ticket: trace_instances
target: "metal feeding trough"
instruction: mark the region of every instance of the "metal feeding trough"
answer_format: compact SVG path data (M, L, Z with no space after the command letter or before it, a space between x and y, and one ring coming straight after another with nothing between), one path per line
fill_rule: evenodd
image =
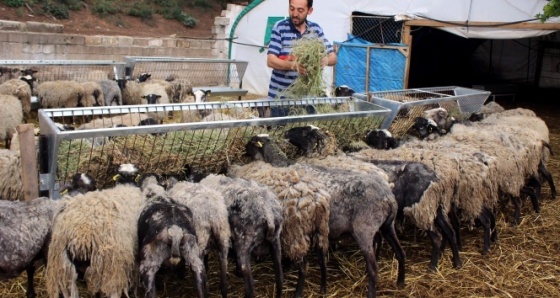
M181 171L188 165L205 173L215 173L232 163L242 163L245 143L256 134L266 133L278 140L283 140L285 131L296 126L314 125L332 133L340 146L361 138L371 129L378 128L391 111L377 105L351 97L337 97L278 101L262 100L150 105L52 109L39 110L39 118L42 153L40 157L41 190L49 192L50 196L57 197L60 186L68 182L72 175L78 172L87 172L96 179L98 188L109 187L120 163L135 163L141 171L163 174L175 174ZM267 110L281 109L287 113L281 117L266 117ZM61 124L74 126L75 130L63 130ZM146 116L158 120L145 122Z
M367 94L354 94L355 97L366 100L391 110L391 112L382 124L380 128L387 129L393 134L397 136L403 136L412 125L415 118L423 116L425 111L430 109L442 107L446 109L449 115L454 117L459 120L467 119L473 112L478 112L489 96L491 92L482 90L453 86L442 87L422 88L412 89L371 92Z

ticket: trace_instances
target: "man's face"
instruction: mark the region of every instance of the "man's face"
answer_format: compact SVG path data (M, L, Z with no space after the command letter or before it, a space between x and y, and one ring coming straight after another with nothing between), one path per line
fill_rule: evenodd
M313 8L308 8L307 5L307 0L290 0L289 8L289 12L292 23L297 27L305 23L307 16L312 13Z

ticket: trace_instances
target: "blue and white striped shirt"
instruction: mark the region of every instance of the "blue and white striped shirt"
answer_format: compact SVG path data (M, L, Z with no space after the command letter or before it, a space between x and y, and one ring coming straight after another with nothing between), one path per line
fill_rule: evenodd
M332 53L334 51L331 43L327 40L321 27L316 23L307 20L307 28L305 33L301 34L297 28L293 24L289 18L277 22L272 28L269 46L267 54L273 54L277 56L289 56L295 41L303 37L310 38L316 37L322 39L328 54ZM287 71L273 69L268 94L268 99L282 98L281 93L295 81L299 73L291 70Z

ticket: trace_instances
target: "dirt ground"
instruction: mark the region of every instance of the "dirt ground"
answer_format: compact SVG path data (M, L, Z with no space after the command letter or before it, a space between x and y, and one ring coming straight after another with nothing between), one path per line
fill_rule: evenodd
M70 19L56 19L42 15L35 9L30 10L26 7L18 8L10 8L0 3L0 20L7 20L24 22L27 21L60 24L64 25L64 33L71 34L94 35L124 36L145 37L165 37L170 36L181 37L212 38L211 30L214 23L214 18L220 15L222 10L220 3L221 1L216 0L208 2L212 4L212 8L204 8L193 6L188 8L186 12L191 14L198 22L194 28L188 28L179 22L174 20L168 20L157 14L153 14L153 19L143 20L141 18L124 15L114 15L101 18L92 13L90 9L83 9L79 11L70 11Z

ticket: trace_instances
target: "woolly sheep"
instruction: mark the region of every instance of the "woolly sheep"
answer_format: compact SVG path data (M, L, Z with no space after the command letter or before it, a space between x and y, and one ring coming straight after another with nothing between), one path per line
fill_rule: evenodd
M185 181L181 181L172 186L168 191L168 193L172 200L189 208L192 212L199 248L201 258L207 255L212 247L217 248L219 256L221 288L222 297L227 297L227 259L230 242L231 232L228 219L228 214L223 195L217 191L199 184Z
M3 227L0 230L0 254L3 256L0 259L0 278L2 279L18 277L24 269L27 273L27 297L35 297L36 295L34 290L33 281L35 269L35 260L40 258L45 249L53 218L57 208L58 202L45 197L41 197L28 201L0 201L0 223Z
M101 80L97 82L101 87L103 92L104 104L102 105L109 106L119 106L124 104L120 86L115 80Z
M107 118L101 118L95 119L87 123L81 125L77 128L78 130L87 129L91 129L110 128L117 125L134 126L139 125L141 121L148 119L149 117L148 115L139 113L132 113L128 114L123 114Z
M28 201L0 201L0 225L3 227L0 230L0 256L0 279L5 279L19 276L24 269L27 273L27 278L26 297L36 297L33 282L36 265L36 261L46 259L47 246L49 242L53 218L60 208L62 208L67 201L66 199L54 200L45 197L41 197ZM69 187L78 191L87 192L87 187L82 189L81 181L76 180L75 182L81 185L75 184Z
M108 297L128 296L128 289L136 284L138 269L135 262L138 246L137 229L138 219L145 204L145 198L138 187L129 183L118 185L112 188L76 196L54 219L51 243L49 247L46 275L47 291L50 297L79 297L76 281L77 277L76 267L80 264L90 264L85 270L84 278L87 282L88 290L93 294L101 294ZM136 176L137 169L132 165L121 165L119 169L118 182L127 181Z
M47 81L38 85L36 89L38 100L43 108L61 108L82 107L85 103L83 102L85 94L83 86L79 82L71 81Z
M24 193L22 185L21 160L19 151L10 150L8 149L2 149L0 152L0 200L20 201L24 199Z
M276 285L276 296L280 298L282 294L283 274L281 264L281 241L280 237L283 221L282 208L275 194L269 189L252 181L239 178L232 178L221 175L212 174L203 179L200 183L210 188L219 190L223 194L228 210L230 226L232 234L233 247L237 255L237 263L240 267L245 280L245 297L254 297L254 283L250 261L252 255L261 247L270 247L270 252L273 257Z
M176 266L183 260L187 266L192 267L196 280L196 285L199 297L207 297L206 282L206 273L199 249L191 210L185 206L171 201L165 190L159 183L159 177L155 175L144 175L139 182L143 193L151 202L146 205L139 218L138 223L139 257L139 265L140 279L146 291L145 297L156 297L155 278L162 265L171 266Z
M23 111L24 121L28 123L31 109L31 100L32 92L30 82L32 80L31 76L27 76L17 79L13 79L6 81L0 85L0 94L5 94L12 95L18 98L21 102L22 107Z
M22 104L20 100L16 97L12 95L0 94L0 141L3 140L5 144L5 148L9 148L13 136L16 131L16 127L23 122L23 117Z
M363 174L356 171L337 168L328 168L317 165L304 166L303 169L325 183L331 195L330 204L329 233L328 237L333 240L338 239L342 234L351 233L358 244L365 260L367 273L369 278L368 291L370 296L374 296L376 291L377 268L373 245L375 235L379 232L389 243L393 249L399 263L398 276L398 286L404 286L404 252L398 241L394 228L394 221L397 211L397 204L391 190L384 173L377 175L382 171ZM254 157L264 157L265 161L275 166L282 166L289 162L281 150L272 139L267 136L258 136L252 138L247 146L252 145L256 148L247 151L252 152ZM322 292L326 290L322 280Z
M134 81L128 81L120 78L117 82L122 94L122 105L138 105L143 104L142 96L143 88L141 83Z
M88 82L83 82L81 83L84 90L84 97L82 101L82 107L105 106L105 101L103 93L103 90L101 86L98 82L90 81Z
M430 267L433 271L437 266L440 255L440 247L442 243L442 234L452 246L454 265L458 269L462 264L459 255L455 234L440 201L443 186L439 183L439 179L434 171L424 164L420 163L401 161L394 161L372 160L365 162L343 155L336 156L324 156L313 158L299 158L299 162L323 166L329 168L336 168L349 170L377 176L389 181L398 206L397 220L402 221L404 208L410 207L415 204L429 205L432 209L437 209L437 214L433 217L427 219L428 225L423 224L425 220L419 217L418 221L422 224L417 224L419 228L426 230L432 240L433 246ZM313 144L316 136L296 127L289 130L286 134L288 141L298 147L307 145L302 139L310 138ZM320 132L320 128L315 128L311 131ZM381 135L385 135L385 131L379 131ZM410 218L416 223L415 217Z
M289 260L294 261L299 268L297 292L301 295L306 273L305 259L310 249L315 248L320 254L319 264L324 264L324 259L320 259L328 250L328 238L330 209L329 205L330 195L326 190L326 184L314 177L297 164L293 165L288 168L274 166L263 161L257 160L245 165L232 165L228 170L228 176L253 180L270 188L276 194L282 205L282 213L284 222L281 234L283 252ZM326 273L322 265L321 281L323 290L326 277ZM256 156L248 151L251 156Z

